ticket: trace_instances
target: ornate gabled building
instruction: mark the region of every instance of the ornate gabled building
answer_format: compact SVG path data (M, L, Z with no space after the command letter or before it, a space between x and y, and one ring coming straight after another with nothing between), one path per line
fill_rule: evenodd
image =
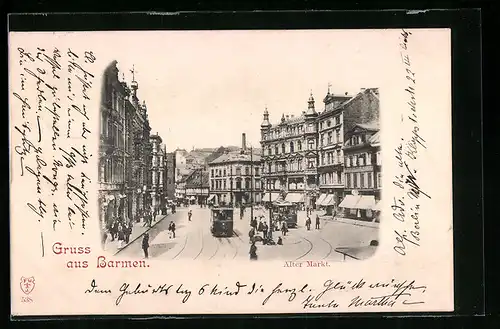
M273 126L269 120L269 114L266 108L261 126L262 169L263 186L266 190L263 201L274 201L281 198L291 202L313 205L318 194L317 159L317 130L316 119L318 115L315 109L315 102L312 93L308 101L308 108L298 117L283 114L280 122Z
M329 89L324 99L325 109L318 117L319 143L319 165L318 170L321 195L318 201L319 205L324 206L338 206L345 196L344 157L345 136L355 125L360 124L378 122L379 118L379 109L378 88L364 88L354 96L346 95L333 95Z
M132 81L130 87L123 81L119 81L118 74L117 62L113 61L106 69L104 73L100 112L100 138L98 167L99 199L100 212L99 217L102 228L115 219L132 220L143 209L148 206L148 199L146 194L147 176L149 160L148 156L149 134L150 129L146 108L139 105L137 94L138 85L136 81Z

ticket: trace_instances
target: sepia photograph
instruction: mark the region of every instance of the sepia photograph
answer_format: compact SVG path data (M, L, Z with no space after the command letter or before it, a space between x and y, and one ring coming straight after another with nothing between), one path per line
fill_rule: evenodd
M337 313L449 311L454 309L452 161L451 145L451 34L449 29L396 29L167 30L20 32L9 33L11 176L11 283L13 315L104 315Z
M354 78L344 74L345 68L360 65L359 60L349 58L358 40L352 46L339 49L312 42L304 44L318 51L329 50L332 54L325 66L308 58L281 61L283 56L273 51L277 41L289 40L287 47L296 48L297 35L284 33L273 35L266 33L206 32L206 39L221 44L215 51L211 42L189 43L189 47L178 46L174 55L165 54L152 73L140 73L158 59L145 56L121 61L119 52L104 72L100 111L99 174L100 223L103 249L116 255L166 260L185 259L205 261L214 260L315 260L314 266L322 266L325 260L338 261L363 260L373 255L378 245L380 213L382 162L380 142L380 119L379 88L364 76ZM169 84L183 76L186 86L169 89ZM279 85L272 83L281 70L288 78ZM267 68L255 64L267 60L276 72L265 72ZM190 60L188 72L183 71L187 56ZM171 33L164 33L164 42L168 43ZM348 34L338 33L339 43ZM252 54L248 52L252 47L261 50ZM200 117L199 110L206 111L206 117ZM219 77L228 76L232 79L224 81ZM225 92L234 81L230 94ZM244 44L244 49L234 49Z

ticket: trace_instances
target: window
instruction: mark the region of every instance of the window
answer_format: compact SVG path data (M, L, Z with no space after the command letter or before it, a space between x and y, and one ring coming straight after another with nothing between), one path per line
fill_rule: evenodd
M336 132L336 142L338 143L342 143L342 141L340 135L340 129L337 129Z
M371 155L370 153L366 153L365 158L366 156L366 165L370 165L372 164L371 161Z
M242 179L238 178L236 180L236 189L241 189L241 180Z
M249 167L245 167L245 175L250 175L250 168Z
M354 155L353 158L352 166L358 166L358 156L356 155Z
M332 132L329 132L328 135L328 144L331 144L333 142L332 138L333 136Z
M370 171L368 174L367 172L367 186L368 188L372 188L373 187L373 183L372 180L373 179L372 174Z
M382 187L381 174L382 173L377 173L377 188L381 189L380 188Z
M342 176L341 172L337 172L337 182L338 184L342 184Z
M338 116L335 118L336 124L337 125L341 124L340 123L340 116Z
M300 160L298 160L298 169L299 171L302 170L302 161Z
M364 188L365 186L365 173L361 173L360 176L360 188Z
M331 126L331 122L329 119L327 122L327 127L330 127Z
M284 142L281 146L281 148L282 154L286 153L286 148Z
M311 150L314 148L314 141L313 139L309 139L308 142L308 149Z
M325 163L325 156L324 152L321 156L321 165L324 165Z
M315 159L308 159L308 169L313 169L315 166Z
M275 155L278 155L279 154L279 150L277 145L275 145Z
M323 129L323 122L320 122L320 130Z
M268 173L271 173L272 171L272 166L270 162L268 165Z
M255 175L258 176L259 174L259 167L255 167Z
M241 167L236 167L236 174L237 176L241 176Z
M357 174L355 173L353 173L353 188L357 188L358 185L357 180Z
M302 143L299 139L298 144L298 150L301 151L302 149Z
M226 177L226 170L224 167L223 172L223 176Z
M226 182L227 184L226 180L223 180L223 189L226 189Z
M365 154L361 154L363 155L359 155L359 160L358 158L359 164L358 162L359 166L363 166L365 165L365 161L364 160Z
M245 182L245 189L250 189L250 179L246 179Z
M350 173L346 173L346 182L347 182L346 184L348 188L352 188L351 181L351 175Z
M294 143L292 142L290 142L290 153L293 153L294 151Z
M381 165L381 160L382 162L380 151L376 153L376 163L377 165Z

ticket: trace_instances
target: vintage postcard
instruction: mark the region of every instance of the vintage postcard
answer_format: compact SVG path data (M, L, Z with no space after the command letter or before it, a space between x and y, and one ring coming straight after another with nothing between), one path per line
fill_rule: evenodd
M13 316L80 315L127 315L393 312L454 311L451 131L451 34L449 29L373 29L369 30L271 30L16 32L9 33L11 302Z

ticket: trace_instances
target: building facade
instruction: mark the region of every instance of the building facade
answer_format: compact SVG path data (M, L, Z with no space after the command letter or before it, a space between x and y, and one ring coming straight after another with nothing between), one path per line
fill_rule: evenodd
M209 173L202 169L197 169L192 171L190 175L188 175L184 183L185 193L185 199L191 204L197 204L202 205L206 204L209 196Z
M262 175L265 190L264 201L274 201L278 199L282 199L300 204L313 205L318 195L317 161L318 157L317 148L318 138L316 122L318 115L315 109L315 103L312 93L308 101L308 108L298 117L282 115L281 121L277 125L272 125L269 120L269 112L265 109L263 121L261 125Z
M147 113L147 108L140 105L137 96L138 83L133 80L130 87L123 81L119 81L117 64L116 60L105 69L103 87L101 96L100 119L100 137L98 171L99 197L99 220L103 229L116 219L130 220L135 219L137 213L148 207L150 201L146 192L148 181L149 157L148 153L150 128Z
M166 202L165 198L166 196L164 192L165 174L165 156L164 148L162 144L162 138L158 134L150 135L151 155L150 172L151 184L149 187L149 192L151 196L151 211L157 213L164 208Z
M262 175L266 192L264 201L272 201L283 199L292 202L303 203L307 206L326 206L328 214L339 205L350 191L346 186L345 171L345 160L344 151L346 134L356 128L365 125L378 125L379 119L379 96L377 88L363 88L354 96L346 95L334 95L328 90L327 94L323 100L324 110L317 113L312 93L309 99L307 111L303 111L299 117L282 115L281 122L275 125L270 124L267 108L264 112L264 117L261 128L262 162L263 169Z
M175 193L176 165L176 161L175 152L169 152L171 153L166 153L165 158L165 163L166 177L165 186L166 198L169 200L175 200Z
M338 206L346 194L345 189L345 183L344 170L345 164L343 150L345 145L344 141L347 132L351 131L356 124L373 123L378 123L379 115L378 89L372 88L362 90L354 96L344 95L337 95L331 94L329 89L324 99L325 109L318 117L319 145L318 151L319 157L318 175L319 173L319 186L321 194L321 202L323 206Z
M345 190L344 201L340 205L347 210L343 212L345 217L350 217L368 219L372 219L376 204L380 201L381 195L381 168L382 162L380 148L380 134L377 122L369 124L356 124L351 130L346 133L346 139L344 145L345 167Z
M261 170L261 155L253 153L253 149L247 149L244 135L243 133L242 148L240 151L227 152L209 163L210 195L208 201L221 205L242 205L256 203L260 203L262 199Z

